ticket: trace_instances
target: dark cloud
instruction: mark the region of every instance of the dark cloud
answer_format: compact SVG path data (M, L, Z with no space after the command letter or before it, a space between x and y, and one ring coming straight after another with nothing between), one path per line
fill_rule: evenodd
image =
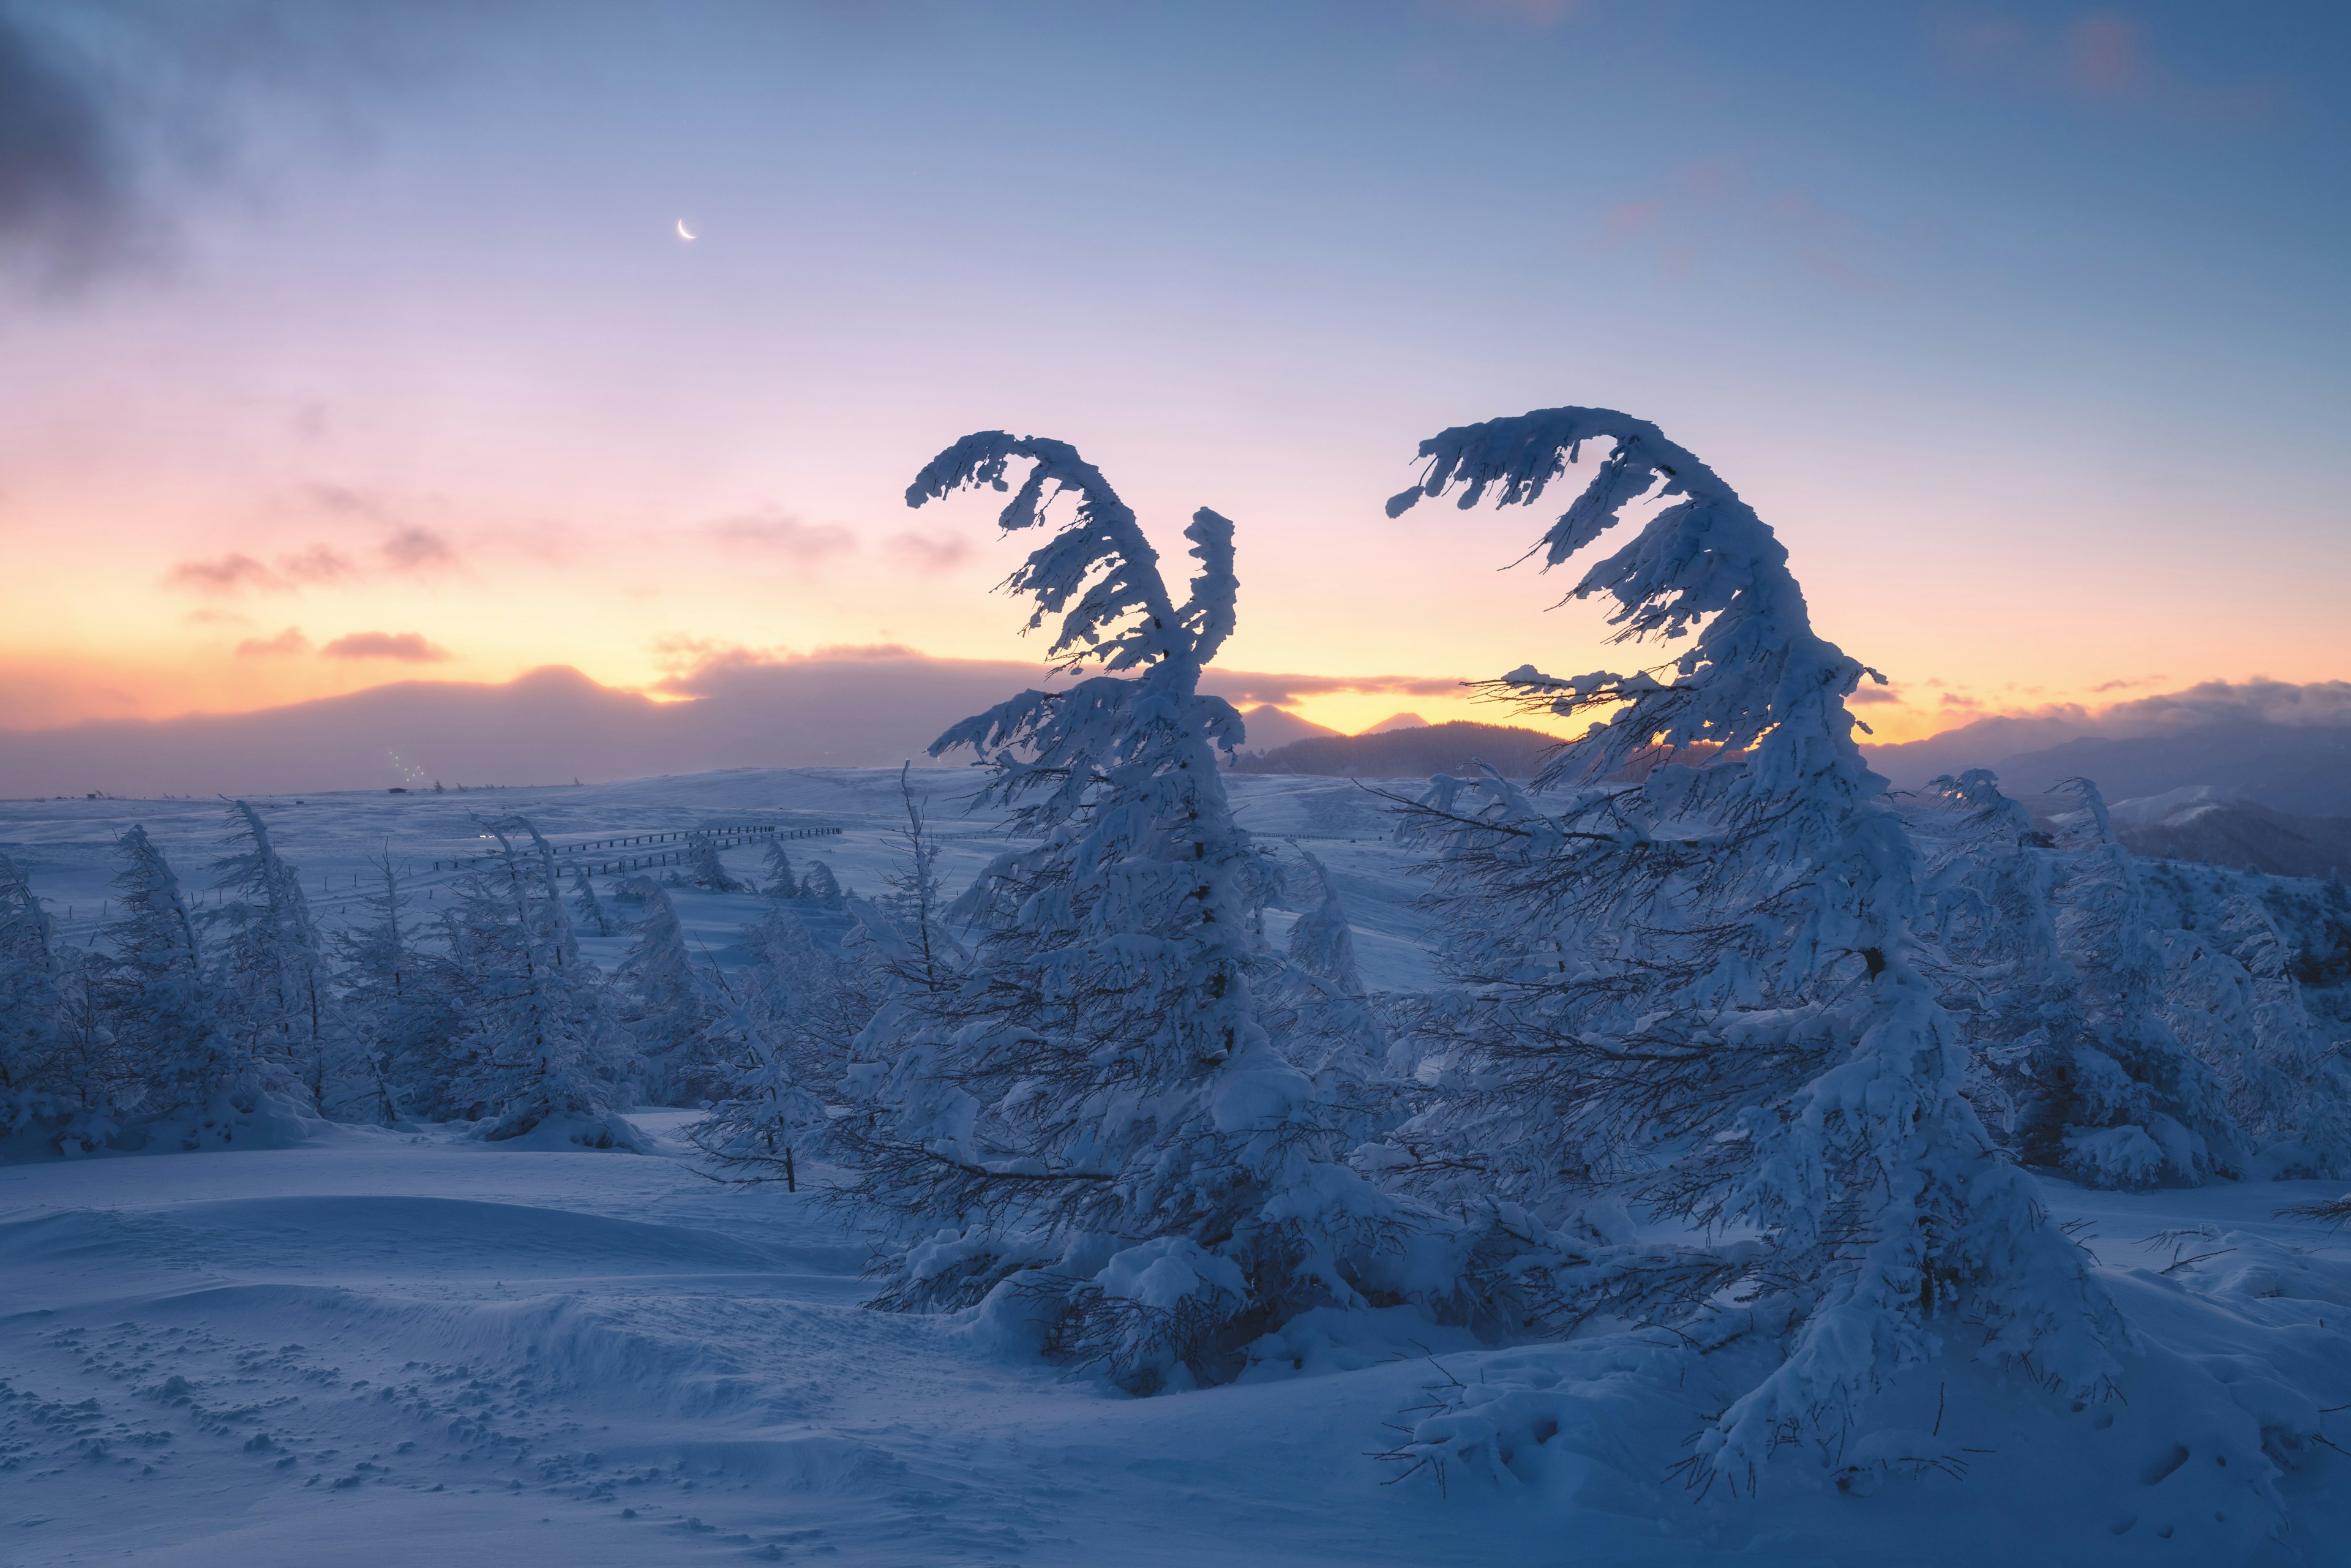
M327 643L320 652L328 657L349 660L382 659L409 663L429 663L445 661L451 656L448 652L414 632L392 633L378 632L350 633Z
M450 24L486 9L432 0L339 0L331 5L288 0L209 0L204 4L158 4L152 0L0 0L0 267L50 290L71 289L131 265L148 265L171 255L175 210L191 192L252 181L261 162L243 156L246 145L284 146L289 132L280 110L346 132L364 99L385 88L407 87L439 67ZM349 144L349 137L329 134L319 145Z
M137 208L130 150L117 124L116 110L93 74L54 33L36 28L30 11L0 5L0 255L30 266L54 282L95 271L122 249L135 225Z
M274 637L247 639L239 643L235 651L238 657L261 657L298 655L308 652L311 646L309 640L298 627L288 627Z
M1882 686L1871 682L1865 682L1848 697L1848 702L1855 705L1883 705L1901 703L1904 699L1890 686Z

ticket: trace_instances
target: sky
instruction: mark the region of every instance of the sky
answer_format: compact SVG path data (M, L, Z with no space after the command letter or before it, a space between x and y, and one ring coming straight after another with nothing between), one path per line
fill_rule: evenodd
M251 709L407 679L498 682L550 664L657 696L693 694L716 669L890 644L947 659L1037 658L999 583L1021 553L978 496L907 509L903 491L922 462L967 431L999 428L1069 440L1105 471L1178 566L1184 519L1204 504L1237 520L1243 598L1224 663L1314 722L1356 730L1397 711L1493 718L1450 685L1531 662L1565 674L1654 659L1606 648L1599 613L1520 558L1551 514L1424 507L1387 519L1420 439L1449 425L1573 402L1655 420L1740 490L1787 542L1822 631L1891 679L1863 714L1885 740L1910 739L1990 713L2113 701L2210 680L2309 682L2351 675L2351 12L2327 5L1791 5L1612 0L1353 0L1343 5L367 3L0 4L0 728Z

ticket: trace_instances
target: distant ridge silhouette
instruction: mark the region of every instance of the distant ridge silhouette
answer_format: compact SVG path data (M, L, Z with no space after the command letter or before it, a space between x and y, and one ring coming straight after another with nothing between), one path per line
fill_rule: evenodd
M1443 773L1469 773L1482 761L1509 778L1531 778L1559 742L1554 737L1531 729L1465 721L1449 722L1361 735L1308 737L1259 756L1243 755L1235 768L1240 772L1368 778L1414 778Z

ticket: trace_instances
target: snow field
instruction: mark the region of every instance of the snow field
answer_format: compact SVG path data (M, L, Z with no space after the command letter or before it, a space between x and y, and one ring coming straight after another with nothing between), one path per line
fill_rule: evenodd
M653 1155L515 1152L429 1135L333 1128L302 1149L90 1160L0 1169L0 1563L642 1563L802 1560L867 1563L2336 1563L2351 1518L2342 1455L2300 1444L2271 1495L2262 1449L2315 1406L2351 1403L2351 1247L2269 1212L2331 1187L2262 1183L2142 1196L2043 1188L2085 1239L2145 1342L2117 1400L2078 1413L1950 1356L1905 1381L1896 1447L1955 1462L1843 1493L1810 1467L1785 1466L1761 1499L1695 1498L1664 1473L1714 1399L1667 1347L1625 1333L1497 1352L1434 1341L1408 1326L1294 1324L1304 1366L1207 1391L1135 1400L977 1343L963 1320L863 1310L862 1247L804 1193L715 1186L681 1165L676 1113L644 1113ZM1499 1467L1384 1485L1395 1470L1371 1458L1409 1407L1475 1398L1488 1384L1546 1404L1555 1434Z
M1737 1357L1693 1363L1650 1335L1596 1330L1564 1343L1486 1351L1392 1312L1310 1313L1283 1331L1287 1349L1234 1386L1137 1400L985 1342L967 1318L869 1312L864 1242L807 1193L717 1186L692 1172L674 1133L689 1113L639 1113L646 1155L483 1146L450 1134L318 1126L302 1148L8 1166L0 1176L0 1563L828 1560L872 1563L1882 1563L2017 1562L2325 1563L2344 1561L2346 1458L2321 1438L2351 1438L2351 1247L2275 1208L2336 1194L2326 1183L2248 1183L2126 1196L2039 1181L2136 1333L2116 1399L2077 1410L1949 1346L1884 1394L1875 1474L1782 1465L1761 1498L1695 1497L1667 1475L1690 1435L1761 1373ZM878 771L725 774L624 785L433 797L326 796L268 803L271 830L310 888L354 872L385 838L425 861L469 847L468 809L531 814L557 842L732 820L820 821L845 831L807 845L860 893L889 869L896 776ZM1228 778L1239 821L1273 845L1293 834L1329 867L1374 988L1426 984L1416 892L1375 796L1346 780ZM114 834L142 821L187 873L216 852L218 801L0 805L0 838L59 905L101 896ZM956 814L967 775L925 773L953 883L1002 846L991 819ZM674 889L690 936L722 965L761 898ZM1442 1479L1375 1460L1414 1420L1449 1409L1465 1450ZM735 875L757 874L757 848L728 852ZM608 964L626 946L618 936L582 944Z

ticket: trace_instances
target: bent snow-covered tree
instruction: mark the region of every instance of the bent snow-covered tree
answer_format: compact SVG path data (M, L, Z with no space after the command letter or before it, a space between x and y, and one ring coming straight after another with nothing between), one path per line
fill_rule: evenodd
M1521 1086L1551 1116L1552 1169L1591 1190L1630 1197L1652 1213L1751 1238L1678 1249L1593 1248L1580 1274L1614 1309L1675 1325L1698 1343L1768 1335L1767 1367L1699 1435L1688 1474L1750 1487L1773 1449L1812 1443L1826 1462L1867 1461L1845 1444L1895 1375L1959 1335L2054 1385L2092 1392L2111 1375L2121 1330L2112 1309L1961 1095L1966 1055L1913 955L1918 856L1856 747L1845 699L1870 672L1816 634L1782 544L1727 484L1652 424L1613 411L1568 407L1452 429L1423 444L1425 482L1389 503L1391 516L1461 484L1460 506L1535 503L1589 441L1610 447L1586 487L1536 547L1553 567L1590 547L1638 499L1661 502L1627 545L1587 570L1573 593L1611 602L1617 641L1676 640L1683 651L1650 670L1557 678L1524 666L1490 685L1495 694L1562 717L1614 709L1557 755L1529 793L1496 777L1439 782L1416 820L1437 851L1457 973L1483 1000L1451 1042L1454 1071L1492 1092ZM1437 1417L1416 1440L1424 1448L1462 1437L1458 1415Z
M1235 624L1231 524L1202 508L1186 533L1200 568L1186 603L1174 601L1137 520L1096 469L1063 443L987 432L963 439L926 465L907 494L914 506L975 484L1003 489L1008 463L1033 465L999 517L1006 530L1051 529L1008 583L1037 601L1030 626L1059 616L1050 659L1101 671L1058 691L1030 691L950 729L931 749L972 747L990 772L987 794L1010 806L1024 845L997 858L961 904L977 946L947 986L903 988L861 1045L850 1079L860 1103L841 1133L864 1172L854 1192L904 1218L906 1243L885 1262L884 1305L931 1310L987 1301L995 1321L1029 1327L1048 1351L1100 1366L1135 1392L1232 1376L1258 1335L1315 1305L1356 1303L1388 1258L1379 1244L1397 1216L1393 1205L1336 1163L1312 1085L1272 1047L1249 980L1254 949L1240 884L1253 852L1228 810L1216 754L1241 734L1233 707L1198 691L1200 675ZM1076 506L1056 527L1048 504L1067 490Z
M227 854L214 862L217 886L230 896L209 920L221 933L216 987L221 1021L251 1059L276 1063L308 1090L310 1101L322 1111L331 1111L345 1093L364 1092L364 1074L352 1074L348 1040L330 990L323 944L295 868L278 853L258 810L239 800L228 809Z

